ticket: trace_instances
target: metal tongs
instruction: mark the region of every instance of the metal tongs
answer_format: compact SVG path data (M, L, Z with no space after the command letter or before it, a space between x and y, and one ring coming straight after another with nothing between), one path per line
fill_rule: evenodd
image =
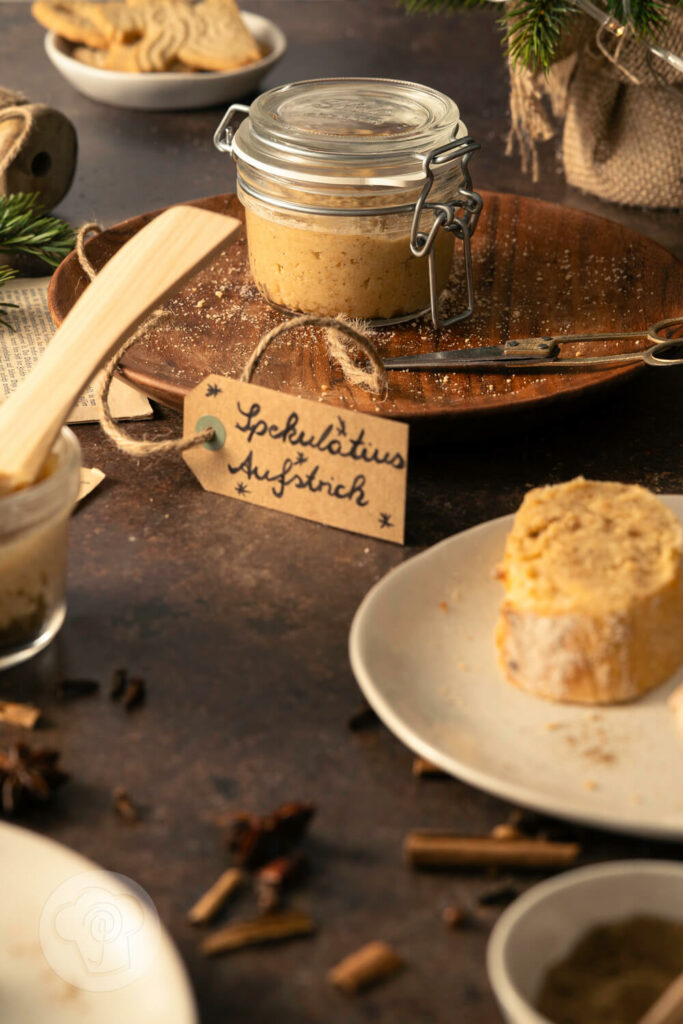
M478 369L506 371L516 368L525 371L529 370L568 367L581 369L612 364L624 364L638 362L660 367L683 364L683 316L659 321L644 331L591 334L563 335L514 339L498 345L431 352L383 359L386 370L463 370ZM635 349L606 355L589 355L560 359L561 345L629 339L649 340L650 347L640 350Z

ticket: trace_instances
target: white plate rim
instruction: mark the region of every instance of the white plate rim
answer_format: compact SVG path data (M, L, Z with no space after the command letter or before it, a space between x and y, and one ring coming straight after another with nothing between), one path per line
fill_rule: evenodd
M4 847L7 840L11 845L13 837L19 834L21 842L33 843L37 847L46 847L58 857L68 862L75 875L85 872L97 872L98 876L112 872L79 852L51 837L12 822L0 820L0 844ZM196 1000L187 970L178 950L164 923L159 921L159 942L163 945L165 957L168 961L179 987L185 991L187 1007L191 1015L185 1018L185 1024L201 1024ZM125 876L118 875L116 881L119 886L125 884Z
M623 812L604 809L592 810L587 801L562 797L556 801L534 789L473 767L433 745L412 728L391 706L365 665L361 653L361 634L368 611L396 575L409 572L414 562L435 557L441 549L463 538L487 531L506 522L511 526L515 513L485 521L448 537L405 561L391 570L370 589L357 609L351 624L348 645L349 658L355 678L366 700L391 732L408 748L454 777L498 798L544 814L611 831L671 841L680 841L683 837L683 823L678 815L676 822L657 815L656 820L637 813L625 818ZM659 499L673 503L679 519L683 518L683 495L659 495Z
M287 37L279 26L265 16L246 11L239 11L253 34L266 30L272 33L276 40L276 44L271 51L259 60L229 71L175 72L135 72L119 71L94 67L77 60L59 46L59 41L75 46L52 30L46 32L44 46L49 58L55 62L63 61L79 72L85 69L84 74L89 75L95 80L112 83L125 81L127 83L140 85L144 88L147 84L160 83L181 82L186 84L234 80L245 74L261 70L265 71L281 59L287 49Z

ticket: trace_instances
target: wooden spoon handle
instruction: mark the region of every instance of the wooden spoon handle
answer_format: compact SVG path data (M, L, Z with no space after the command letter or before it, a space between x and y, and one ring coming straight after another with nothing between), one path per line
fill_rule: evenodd
M177 288L218 249L230 242L242 228L237 220L193 207L177 206L163 212L133 237L111 258L76 303L30 374L0 408L0 492L27 485L35 480L54 440L78 396L97 371L126 338L137 328L149 311Z
M638 1024L683 1024L683 972L664 990L661 995L649 1009L640 1019Z

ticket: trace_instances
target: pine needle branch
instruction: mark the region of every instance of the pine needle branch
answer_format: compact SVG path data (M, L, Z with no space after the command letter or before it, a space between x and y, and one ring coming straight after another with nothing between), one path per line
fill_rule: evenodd
M38 257L54 268L74 247L75 237L72 228L62 220L45 213L40 203L38 194L16 193L0 197L0 253L11 254L20 254Z
M548 70L557 50L562 32L569 17L577 9L569 0L512 0L507 4L503 22L506 32L506 49L514 65L520 63L527 68Z
M506 50L514 65L521 65L533 71L541 69L547 72L557 53L562 33L575 15L581 11L572 0L508 0L503 6L500 22L505 34ZM639 38L651 38L666 24L668 7L672 5L664 0L629 0L603 0L605 9L621 24L629 26ZM424 12L453 14L457 10L486 4L486 0L399 0L409 13ZM683 0L672 0L674 6L681 6ZM630 20L626 15L630 6ZM600 0L594 0L600 6Z
M666 5L662 0L631 0L630 6L631 16L630 25L638 36L645 37L651 37L667 22ZM623 0L607 0L607 8L619 22L625 25L629 23L626 12L626 6ZM677 0L674 5L680 5L681 0Z
M8 281L15 277L17 272L15 269L8 266L2 265L0 268L0 287ZM0 325L12 330L11 324L5 319L3 310L9 308L17 308L17 303L4 302L0 301Z

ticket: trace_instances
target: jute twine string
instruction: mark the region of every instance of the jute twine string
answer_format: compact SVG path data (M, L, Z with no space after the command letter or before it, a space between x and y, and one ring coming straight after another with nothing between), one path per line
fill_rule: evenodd
M306 326L326 328L326 342L330 355L338 361L347 380L366 388L384 399L389 391L386 370L372 341L362 331L360 322L351 322L345 317L323 317L315 315L302 315L282 322L262 336L247 361L240 377L241 381L250 382L260 359L273 341L285 332ZM109 400L109 391L121 357L133 346L156 319L167 314L164 310L155 310L122 345L103 370L99 382L99 414L101 427L110 439L124 452L135 457L156 456L171 452L181 452L204 444L213 438L214 432L210 427L189 437L156 441L134 439L122 430L112 418ZM80 265L91 281L97 275L85 252L85 241L88 234L101 232L102 228L97 223L88 223L77 232L76 251ZM348 351L355 346L361 347L370 364L370 370L362 368L352 361Z
M91 281L95 278L96 272L85 251L85 243L88 235L101 233L103 229L97 222L90 222L82 226L77 233L76 240L76 247L77 257L82 270L83 270Z
M315 326L328 328L330 334L338 337L327 337L326 342L328 347L338 359L346 376L351 382L365 385L373 392L385 396L387 389L387 378L385 369L375 347L368 337L344 317L324 317L316 315L302 315L282 322L263 336L248 359L240 378L242 381L249 382L256 366L261 357L273 340L286 331L305 326ZM373 371L369 374L352 363L348 355L349 342L348 338L363 350L371 364ZM343 336L343 342L346 346L340 360L337 354L340 341L339 335Z
M214 432L210 427L197 434L183 438L171 438L164 440L153 441L146 439L134 439L119 427L113 419L109 402L109 392L121 356L138 341L141 335L155 318L164 315L164 311L155 311L122 346L105 367L100 378L98 392L100 401L99 412L100 425L107 436L125 453L134 457L157 456L172 452L181 452L201 445L213 439Z
M0 88L0 122L18 118L23 120L24 124L22 130L14 141L4 153L0 154L0 176L2 176L18 155L32 129L34 122L34 117L27 100L22 94Z

